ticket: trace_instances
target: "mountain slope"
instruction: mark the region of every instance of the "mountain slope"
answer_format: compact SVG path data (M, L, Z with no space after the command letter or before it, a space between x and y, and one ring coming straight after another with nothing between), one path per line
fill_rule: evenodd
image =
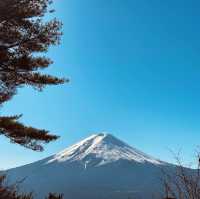
M21 186L21 191L34 191L38 199L43 198L49 191L53 192L64 193L65 198L78 199L106 199L110 198L121 199L135 196L135 197L139 196L145 199L150 198L153 193L161 190L160 178L162 169L173 170L174 166L156 159L126 144L113 136L109 134L97 134L89 137L55 155L40 161L14 169L8 170L8 175L11 182L24 178L26 179Z

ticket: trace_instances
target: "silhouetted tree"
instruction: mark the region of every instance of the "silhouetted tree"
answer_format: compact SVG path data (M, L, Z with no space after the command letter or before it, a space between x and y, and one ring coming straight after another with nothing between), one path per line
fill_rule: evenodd
M40 54L46 52L51 45L59 44L61 33L60 31L61 27L61 22L55 19L45 22L44 22L43 18L45 14L53 10L48 10L48 6L52 3L50 0L0 0L0 105L2 105L13 97L17 93L17 89L28 85L40 91L47 85L54 85L61 84L69 80L66 79L59 78L49 75L43 74L37 70L46 68L53 62L48 58ZM48 131L26 126L19 121L20 115L14 115L16 116L0 117L0 134L4 135L9 138L11 142L16 143L33 150L40 151L44 150L43 149L42 143L46 143L55 140L59 137L51 134Z
M192 170L184 167L180 160L180 158L176 157L178 165L177 166L176 172L172 174L167 173L169 172L164 172L164 183L165 195L164 199L200 199L200 162L198 162L198 164L197 169L194 169Z
M19 191L17 190L18 184L17 184L10 186L6 186L4 182L5 182L6 176L1 176L0 179L0 199L34 199L32 193L28 194L19 194ZM48 197L44 198L47 199L63 199L63 195L54 193L49 193Z
M17 186L13 185L14 186L6 186L4 183L6 177L5 176L1 176L0 179L0 199L33 199L32 194L18 194L17 191Z
M63 195L62 194L50 193L49 193L48 197L45 199L63 199Z

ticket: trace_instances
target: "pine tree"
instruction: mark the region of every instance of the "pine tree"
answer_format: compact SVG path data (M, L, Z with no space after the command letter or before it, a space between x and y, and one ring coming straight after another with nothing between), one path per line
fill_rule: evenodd
M48 7L52 2L48 0L0 0L0 105L2 105L13 97L17 92L18 88L25 86L31 86L40 91L47 85L54 85L61 84L68 81L67 79L58 78L47 74L42 74L40 70L48 67L52 62L49 58L40 54L47 52L50 46L59 44L61 34L60 30L62 25L61 22L55 19L45 22L44 21L44 15L53 11L48 9ZM26 126L19 121L20 115L15 115L17 116L0 117L0 134L4 135L9 138L11 142L16 143L33 150L38 151L43 151L43 144L57 139L58 136L50 134L48 131Z

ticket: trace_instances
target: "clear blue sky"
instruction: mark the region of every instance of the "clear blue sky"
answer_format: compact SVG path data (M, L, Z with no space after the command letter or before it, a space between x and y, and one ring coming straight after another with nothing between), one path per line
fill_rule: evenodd
M56 63L46 71L52 74L71 78L71 83L63 86L50 87L39 93L30 88L19 90L18 95L1 109L1 114L24 114L22 119L24 123L37 127L48 129L60 135L61 139L46 146L45 153L36 153L8 143L6 138L0 136L1 161L0 168L9 168L28 163L46 157L63 149L73 143L95 132L107 131L122 139L128 143L158 158L168 161L174 161L169 149L176 151L181 149L186 161L192 161L195 148L200 144L200 29L199 23L200 19L199 9L200 3L196 0L171 0L165 1L155 0L56 0L54 6L57 12L53 14L64 22L63 33L62 46L52 48L48 54Z

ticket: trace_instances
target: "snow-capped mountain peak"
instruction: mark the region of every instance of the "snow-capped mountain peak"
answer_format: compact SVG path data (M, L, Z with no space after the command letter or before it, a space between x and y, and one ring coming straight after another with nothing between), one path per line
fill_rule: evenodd
M35 192L35 199L43 199L50 192L63 193L66 198L81 199L79 198L96 199L102 199L113 198L117 199L126 198L136 198L149 199L149 197L163 190L163 184L161 180L163 177L163 171L169 171L169 174L174 174L177 169L174 165L158 160L128 145L122 141L109 134L103 133L93 135L69 147L57 154L42 160L20 167L14 169L8 170L6 174L11 184L15 184L19 180L25 179L20 187L23 193Z
M163 162L152 157L132 147L131 147L125 143L111 135L112 134L103 133L99 133L101 134L95 134L77 143L55 155L46 163L61 162L71 162L78 161L82 163L87 167L87 165L91 165L98 166L103 165L121 160L135 161L136 162L142 163L146 162L154 164L162 164Z

